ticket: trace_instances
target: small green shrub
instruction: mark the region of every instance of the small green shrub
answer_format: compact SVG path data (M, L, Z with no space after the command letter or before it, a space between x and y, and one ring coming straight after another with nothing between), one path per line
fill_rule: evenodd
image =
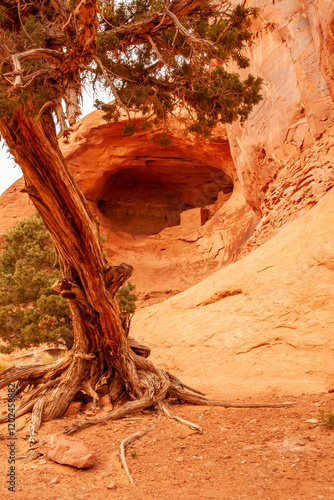
M134 292L136 285L129 281L117 291L117 299L119 304L120 310L123 316L129 315L133 315L136 309L136 302L138 298Z
M32 218L22 220L15 226L9 229L2 235L4 240L0 250L0 338L7 344L0 347L0 352L7 353L16 348L26 348L46 342L50 342L55 344L62 343L69 349L73 346L73 335L68 302L52 289L53 283L62 277L59 267L56 262L56 256L50 236L38 214Z
M334 411L330 408L327 410L326 410L322 408L320 411L320 413L319 422L324 425L331 428L334 428Z

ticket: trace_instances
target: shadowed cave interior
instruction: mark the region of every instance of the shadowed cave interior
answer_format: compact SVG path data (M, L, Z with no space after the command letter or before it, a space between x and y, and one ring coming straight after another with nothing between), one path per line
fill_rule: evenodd
M104 181L97 204L99 211L109 220L111 229L115 231L121 231L136 235L148 235L157 234L165 228L181 225L181 213L196 208L208 209L201 211L201 226L214 214L214 204L217 200L219 193L227 194L233 192L233 183L231 178L223 171L207 165L192 164L188 161L175 161L175 159L164 158L159 161L155 160L147 161L141 166L136 165L127 167L111 173Z

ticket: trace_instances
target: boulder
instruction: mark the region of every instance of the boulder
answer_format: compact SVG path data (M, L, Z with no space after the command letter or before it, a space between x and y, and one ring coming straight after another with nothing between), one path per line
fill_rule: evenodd
M73 467L85 469L93 466L95 462L95 457L93 453L91 453L83 443L69 440L53 436L51 438L50 448L47 457L51 460L60 464L69 465Z
M75 401L71 402L66 411L64 415L66 417L75 415L79 412L82 405L82 402L78 401Z
M106 406L111 404L111 399L110 394L107 394L103 396L99 399L99 406L102 407Z

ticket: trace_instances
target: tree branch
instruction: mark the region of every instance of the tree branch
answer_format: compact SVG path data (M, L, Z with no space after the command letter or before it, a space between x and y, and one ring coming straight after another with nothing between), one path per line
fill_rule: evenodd
M179 30L185 37L190 39L190 41L210 46L214 46L213 42L207 41L209 40L201 39L197 38L194 34L187 30L181 23L177 17L174 13L167 9L166 8L166 13L173 21L175 25Z
M22 21L21 16L21 11L20 0L17 0L17 6L19 21L22 29L27 38L28 38L33 45L35 45L34 41L32 39L29 34L26 30Z
M106 33L115 33L120 40L120 41L134 45L139 44L144 42L148 35L154 36L163 31L168 27L172 25L173 21L169 16L166 16L166 11L164 8L158 12L152 14L143 19L114 28L105 32ZM181 17L185 15L189 14L197 8L201 4L203 0L174 0L170 5L170 11L174 13L177 17Z
M34 48L36 49L31 49L20 53L14 54L17 58L20 61L24 59L32 58L42 58L54 60L58 61L62 61L64 57L64 53L61 52L53 49L43 48Z
M151 45L159 60L165 65L173 69L173 66L166 62L160 53L156 45L150 35L148 35L148 39Z

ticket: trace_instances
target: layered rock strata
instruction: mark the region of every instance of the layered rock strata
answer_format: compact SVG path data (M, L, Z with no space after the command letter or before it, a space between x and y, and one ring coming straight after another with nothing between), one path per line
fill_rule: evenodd
M251 63L250 72L263 78L262 100L245 123L236 122L227 128L231 153L238 177L243 186L243 193L247 201L260 217L265 212L268 200L265 196L269 186L275 179L279 171L299 158L302 152L310 148L333 123L334 73L334 58L333 54L334 36L334 4L329 0L252 0L248 3L259 9L257 18L253 24L253 36L248 53Z
M332 157L333 127L334 4L329 0L250 0L249 4L258 8L258 18L252 23L253 38L248 50L251 65L250 72L263 78L263 99L245 123L235 123L225 128L218 128L210 141L204 142L183 134L182 130L175 125L172 146L160 148L149 140L145 132L126 137L122 135L123 123L107 124L99 111L92 113L76 125L68 143L63 143L62 148L80 188L88 199L107 236L106 250L112 262L126 261L135 266L134 280L142 291L184 290L221 267L238 258L265 241L281 227L310 209L333 184ZM25 194L19 193L23 185L21 180L0 198L0 225L2 230L22 217L32 214L34 210Z

